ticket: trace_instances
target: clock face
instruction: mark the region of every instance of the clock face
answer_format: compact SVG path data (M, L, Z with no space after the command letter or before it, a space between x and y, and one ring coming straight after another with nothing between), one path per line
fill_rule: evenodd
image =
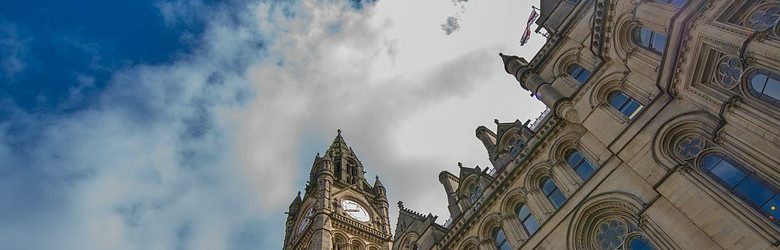
M344 199L342 202L342 207L346 213L347 214L353 218L361 222L366 222L370 221L370 217L367 211L355 201Z
M311 221L313 214L313 208L311 207L309 207L306 211L304 215L299 224L298 229L298 233L301 233L308 225Z

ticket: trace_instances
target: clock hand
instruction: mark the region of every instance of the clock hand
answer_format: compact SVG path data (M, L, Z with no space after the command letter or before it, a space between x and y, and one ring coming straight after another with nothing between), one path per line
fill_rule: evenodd
M345 209L346 212L359 212L359 210L355 209Z

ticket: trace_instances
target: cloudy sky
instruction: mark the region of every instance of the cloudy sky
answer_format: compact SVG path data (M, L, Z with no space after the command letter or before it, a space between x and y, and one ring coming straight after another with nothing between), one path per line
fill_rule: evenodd
M367 169L368 179L378 174L387 188L391 204L403 199L407 208L438 215L440 224L447 218L445 195L437 177L443 169L457 174L457 164L488 166L487 153L473 133L480 124L494 129L493 119L508 121L534 119L544 108L504 72L497 52L532 57L545 41L537 34L522 48L518 43L534 1L502 0L307 0L291 1L241 0L104 1L100 0L51 1L39 0L6 3L0 11L0 249L280 249L286 208L298 190L302 190L315 153L325 151L339 128ZM398 216L395 205L390 217Z

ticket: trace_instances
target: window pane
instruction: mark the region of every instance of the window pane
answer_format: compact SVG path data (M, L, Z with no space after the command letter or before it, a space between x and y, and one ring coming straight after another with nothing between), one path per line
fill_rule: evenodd
M523 223L529 235L532 235L538 230L539 226L538 222L536 220L533 216L529 216Z
M652 31L644 27L641 27L639 30L639 41L641 45L645 47L649 47L651 43L651 41Z
M501 250L511 250L511 248L508 243L504 232L502 229L498 229L494 235L494 242L496 247Z
M762 73L758 73L753 75L750 81L752 86L753 90L759 93L763 93L764 87L768 79L768 76Z
M547 195L554 191L556 188L555 184L554 183L550 178L546 178L546 179L543 183L543 184L542 188L545 195Z
M503 230L499 229L496 234L495 238L495 242L498 243L500 243L506 240L506 237Z
M576 76L581 72L582 68L581 66L574 64L572 65L570 65L568 69L568 73L572 76Z
M584 161L576 171L583 181L588 180L595 172L595 170L588 161Z
M526 204L520 204L522 205L518 207L517 211L517 215L521 220L525 219L529 214L530 216L530 210Z
M756 205L760 206L766 203L774 194L773 190L760 181L755 176L751 175L746 177L742 182L740 182L736 188L736 191L746 197Z
M663 51L664 53L667 38L665 34L656 32L655 33L654 31L652 48L663 55Z
M706 170L710 170L715 166L722 161L722 158L719 156L714 154L710 154L706 156L705 156L702 161L702 167Z
M626 96L623 92L617 91L611 94L609 99L610 105L617 109L621 109L623 106L628 100L629 99L627 95Z
M585 83L589 78L591 74L591 72L585 69L582 69L580 73L577 77L577 80L582 83Z
M684 5L687 1L688 0L672 0L671 3L672 4L679 7Z
M635 236L630 240L629 245L629 249L634 250L651 250L655 249L652 246L644 237L640 236Z
M776 100L780 100L780 80L772 78L769 78L766 85L764 90L763 93L764 94Z
M773 222L778 223L778 219L777 219L780 215L780 195L775 194L775 195L770 201L765 204L762 208L765 212L769 214L769 217Z
M711 172L730 187L734 187L738 183L745 177L745 173L740 170L727 161L723 160L714 167L712 168Z
M635 114L642 106L638 101L631 99L630 99L627 105L625 105L623 109L620 111L628 118L632 118Z
M550 200L553 204L556 209L560 208L566 200L565 196L564 196L560 190L556 189L549 197Z
M568 164L572 167L577 167L582 159L582 158L581 154L577 151L571 151L573 152L569 154L568 159Z

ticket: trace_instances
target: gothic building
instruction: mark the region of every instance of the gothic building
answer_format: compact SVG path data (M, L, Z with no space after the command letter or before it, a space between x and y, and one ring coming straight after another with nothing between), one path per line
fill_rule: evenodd
M371 186L364 177L364 168L352 149L346 144L339 130L338 134L324 156L315 156L304 197L298 194L289 207L285 230L284 249L362 249L371 250L390 249L392 243L386 190L378 177Z
M548 108L535 122L497 122L495 132L484 126L476 128L476 137L485 147L492 166L484 169L459 165L459 173L441 172L439 178L445 192L450 218L442 225L436 223L436 216L418 213L398 203L400 209L393 237L389 232L383 188L371 187L362 177L362 167L349 149L337 142L323 158L317 157L305 199L296 199L290 208L285 245L287 249L343 249L348 240L359 239L350 249L666 249L777 249L780 245L780 194L780 0L541 0L538 25L549 33L547 42L531 60L500 54L507 73ZM366 223L357 223L341 205L346 199L360 204L371 219ZM349 172L347 160L352 158L357 172Z

